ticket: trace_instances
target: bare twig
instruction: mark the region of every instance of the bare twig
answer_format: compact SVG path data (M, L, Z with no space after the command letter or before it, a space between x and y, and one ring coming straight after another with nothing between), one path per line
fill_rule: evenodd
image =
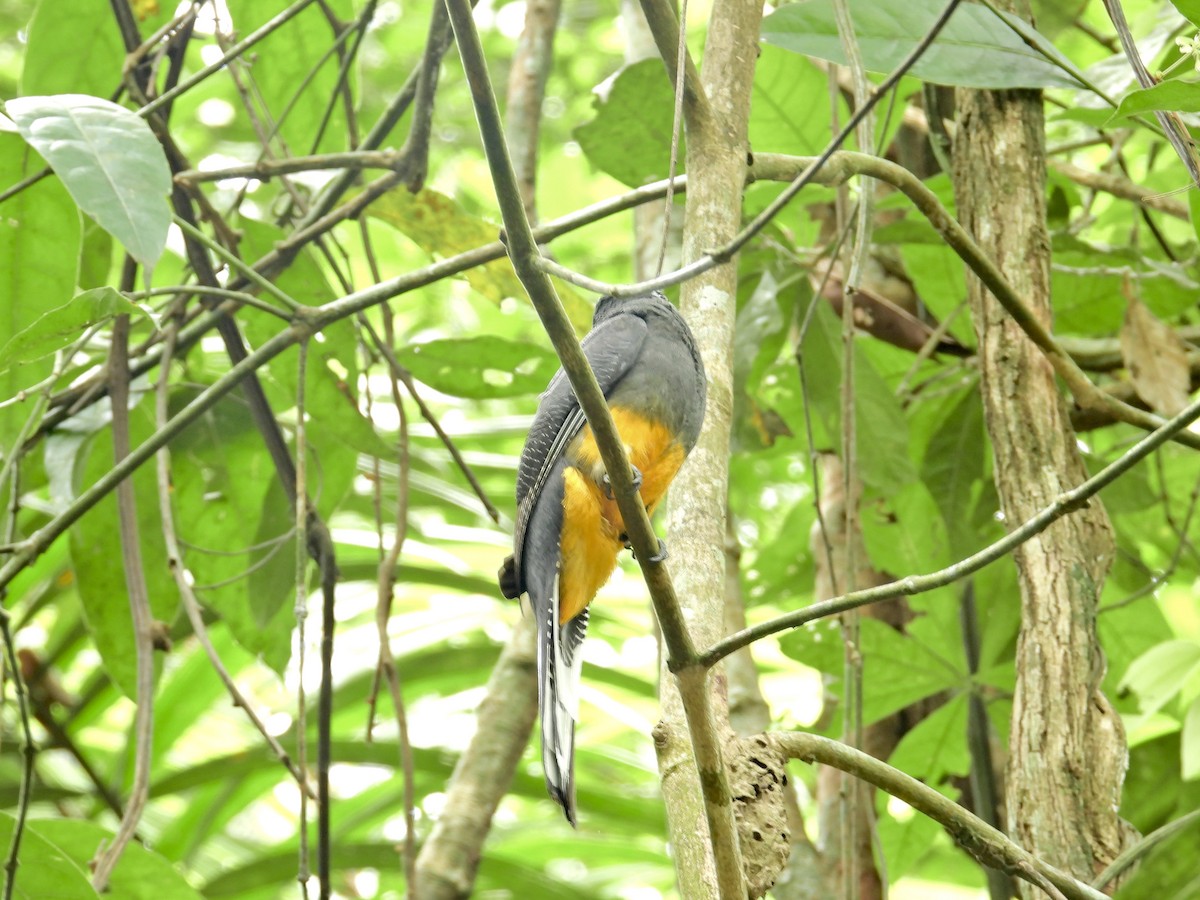
M97 891L104 891L125 847L133 837L148 798L153 734L154 652L152 631L153 621L146 585L138 533L136 499L132 480L125 479L117 487L118 520L126 585L130 605L136 653L136 710L134 726L134 777L124 816L113 839L96 860L92 882ZM119 465L130 453L128 400L129 396L128 344L129 314L116 316L112 331L109 361L109 388L112 401L112 435L114 462ZM126 260L126 288L132 284L133 266Z
M308 156L298 156L272 160L264 159L257 162L213 170L188 169L174 175L175 181L193 184L240 178L250 178L266 181L279 176L303 172L336 169L358 170L367 169L394 169L402 157L398 151L348 151Z

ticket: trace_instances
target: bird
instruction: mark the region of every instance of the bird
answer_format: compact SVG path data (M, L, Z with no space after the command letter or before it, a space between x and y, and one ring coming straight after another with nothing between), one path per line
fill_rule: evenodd
M570 825L577 826L574 768L574 738L582 662L580 648L586 633L591 600L611 576L622 548L629 548L628 539L595 439L563 370L559 369L542 395L520 459L516 485L517 514L512 555L506 558L499 572L500 592L511 600L527 593L537 629L538 700L541 720L543 769L549 794L561 807ZM630 461L632 479L648 512L652 514L698 439L704 415L707 387L704 366L693 334L681 314L660 291L626 298L603 296L595 307L592 328L582 341L582 349L597 378ZM659 559L667 550L660 540Z

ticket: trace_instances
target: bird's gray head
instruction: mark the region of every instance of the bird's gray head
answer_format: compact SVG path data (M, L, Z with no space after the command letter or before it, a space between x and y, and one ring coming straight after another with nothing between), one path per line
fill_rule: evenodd
M660 316L672 320L682 321L680 314L661 291L654 291L647 294L624 298L607 295L599 300L594 310L593 327L618 314L630 314L645 318Z

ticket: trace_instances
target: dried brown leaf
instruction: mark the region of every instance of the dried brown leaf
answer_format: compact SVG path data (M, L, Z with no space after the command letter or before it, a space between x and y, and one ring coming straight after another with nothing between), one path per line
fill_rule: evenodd
M1127 308L1120 336L1120 343L1123 360L1139 397L1154 410L1166 416L1174 416L1189 403L1190 372L1186 346L1174 330L1154 315L1147 306L1135 297L1129 296Z

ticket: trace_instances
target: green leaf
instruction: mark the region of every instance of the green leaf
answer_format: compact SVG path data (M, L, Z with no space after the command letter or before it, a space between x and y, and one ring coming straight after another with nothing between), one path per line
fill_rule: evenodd
M313 142L332 98L337 95L339 55L328 52L336 29L355 19L354 4L349 0L330 0L323 12L316 8L305 10L254 47L254 55L265 62L252 68L255 89L283 141L298 154L345 150L339 142L345 132L336 126L337 118L327 124L320 142ZM275 0L240 0L232 14L239 33L249 33L280 13L281 6ZM353 88L358 72L355 66L346 72L346 86Z
M1157 111L1194 112L1200 111L1200 84L1173 79L1143 89L1133 90L1122 98L1118 107L1109 120L1110 124L1116 120L1143 113Z
M294 578L287 574L252 585L252 577L238 577L282 556L289 571L294 567L294 542L280 540L293 526L288 500L274 486L279 479L248 409L242 402L228 399L217 404L172 442L172 498L179 535L186 549L184 559L195 580L196 591L204 605L219 613L240 645L253 653L261 653L273 668L281 668L290 656L290 625L280 629L272 618L294 592ZM172 413L194 398L198 389L189 387L174 391L171 401Z
M51 310L7 341L0 349L0 371L14 365L19 366L41 359L70 345L90 327L104 323L122 313L145 315L143 310L110 287L102 287L79 294L66 304Z
M914 65L909 73L928 82L952 86L984 88L1078 88L1081 82L1067 73L1077 69L1044 38L1025 25L1023 37L1010 22L980 5L961 3L926 53ZM926 34L945 7L945 0L856 0L850 4L855 32L866 69L876 73L891 73ZM785 6L768 16L762 23L762 40L794 52L846 65L835 18L833 0L810 0ZM1027 43L1034 40L1056 60L1050 60Z
M55 179L44 179L12 197L0 207L0 345L4 345L53 307L67 302L74 292L76 261L80 238L80 215L69 195ZM7 187L42 169L43 162L17 134L0 133L0 185ZM52 372L51 360L44 360L19 368L0 369L0 400L7 400L34 386ZM0 453L7 453L29 411L23 404L0 407ZM9 486L0 486L0 501Z
M926 783L935 787L951 776L964 776L969 773L971 763L966 741L968 698L965 693L960 693L926 717L903 736L888 760L889 764Z
M918 480L911 482L863 509L861 521L864 542L873 568L900 577L938 569L951 563L947 525L938 513L938 507L924 483Z
M28 821L23 835L18 866L13 887L13 896L22 900L97 900L98 895L90 884L86 866L81 867L66 849L40 835L36 822ZM16 820L7 813L0 813L0 846L10 847ZM87 848L89 853L95 850L95 845Z
M142 264L152 268L164 249L171 215L166 198L171 189L171 177L163 151L147 124L135 114L107 100L80 94L21 97L8 101L4 109L26 139L49 163L81 209L108 231Z
M1171 0L1172 5L1186 18L1194 25L1200 25L1200 0Z
M897 490L915 480L916 476L909 458L907 422L892 391L859 345L855 348L855 412L858 447L863 448L858 457L859 470L864 483L884 493ZM827 445L840 446L842 348L841 324L826 301L817 297L814 301L817 305L809 332L802 345L802 363L805 367L814 415L814 426L819 422L825 431L815 439Z
M962 526L969 521L969 514L976 486L983 479L985 445L982 403L976 386L972 383L957 396L952 395L944 406L921 461L921 477L937 505L948 532L950 547L955 556L961 556L972 551L977 545L971 530Z
M38 2L30 23L20 90L22 95L44 95L85 92L98 96L109 94L118 84L125 53L116 19L110 7L87 0L43 0ZM70 47L72 52L64 53L64 47Z
M397 359L420 381L445 394L476 399L535 395L543 391L558 367L558 357L544 348L532 343L509 341L493 337L479 337L430 341L422 344L412 344L396 350Z
M890 796L880 790L877 803L882 807L878 815L876 827L878 832L879 851L887 861L887 878L892 883L913 871L938 841L942 831L941 825L929 817L911 808L901 807L900 814L894 814L887 807ZM937 880L942 881L945 876L939 873Z
M406 190L393 190L371 204L366 214L390 224L428 253L438 256L450 256L469 251L499 238L500 226L469 214L452 198L426 187L414 194ZM524 291L507 256L466 271L464 276L473 289L494 302L498 302L506 297L524 297Z
M631 188L668 177L674 101L673 88L659 59L651 58L625 66L607 86L607 90L595 101L595 118L575 129L574 135L587 158L594 166ZM681 138L678 160L680 172L685 156Z
M106 900L204 900L201 896L166 859L134 841L126 846L112 874L108 891L103 895ZM30 820L29 825L31 831L50 841L67 855L81 871L86 871L97 847L103 842L112 840L112 832L92 822L66 818L52 820L46 819Z
M879 620L862 618L859 647L864 663L864 684L868 687L864 697L863 720L869 724L930 695L961 684L961 676L942 659L928 652L924 646ZM785 634L780 639L780 647L786 655L831 676L831 690L840 693L843 673L844 645L839 631L833 623L819 622Z
M1156 712L1181 689L1194 669L1200 666L1200 644L1190 641L1176 640L1162 643L1150 649L1132 663L1121 681L1121 687L1133 690L1140 697L1142 713Z
M827 90L827 76L808 59L766 43L755 68L749 125L750 145L757 150L769 150L800 155L815 155L825 148L831 131L829 103L813 104L811 99ZM663 65L657 63L660 77Z
M1181 737L1181 771L1183 779L1190 780L1200 778L1200 698L1196 698L1189 706L1184 716Z

